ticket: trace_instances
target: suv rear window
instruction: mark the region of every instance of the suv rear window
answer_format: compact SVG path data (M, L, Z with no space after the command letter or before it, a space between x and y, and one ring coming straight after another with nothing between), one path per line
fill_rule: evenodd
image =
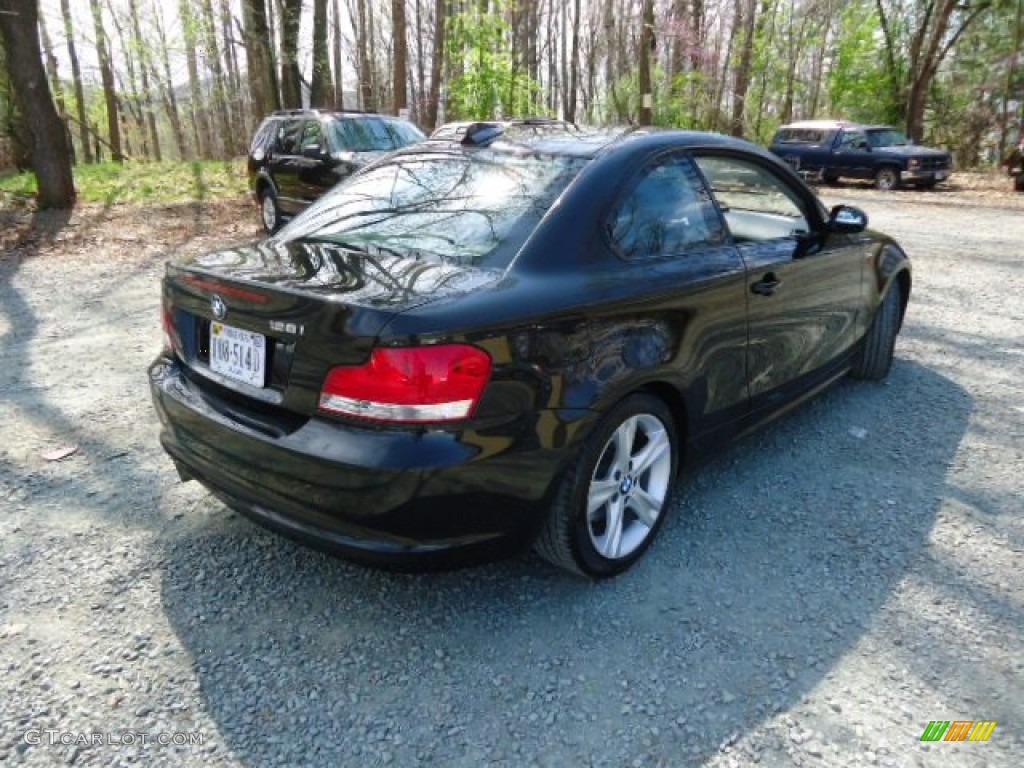
M465 152L431 152L400 156L355 176L334 188L277 236L282 241L302 239L336 243L359 250L393 252L463 265L500 269L507 266L562 191L588 162L585 158L545 154L514 155L484 148Z

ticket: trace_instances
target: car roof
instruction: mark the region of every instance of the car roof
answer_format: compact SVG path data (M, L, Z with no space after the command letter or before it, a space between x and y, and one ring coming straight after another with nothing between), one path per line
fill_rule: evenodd
M464 138L460 141L454 141L450 138L429 138L425 141L401 150L405 154L434 151L442 147L471 151L475 149L486 148L512 154L525 151L585 158L593 158L620 145L642 142L647 145L682 149L713 146L732 147L765 156L763 148L744 140L715 133L676 129L631 128L627 129L582 130L562 133L517 133L506 135L503 131L485 133L479 143ZM774 156L766 155L774 160Z
M368 118L398 120L407 121L400 117L393 115L355 110L347 110L295 109L293 110L279 110L268 115L268 119L310 118L355 119Z
M792 129L809 129L832 130L843 128L856 128L861 126L851 121L831 119L816 119L810 120L798 121L781 126L779 130Z

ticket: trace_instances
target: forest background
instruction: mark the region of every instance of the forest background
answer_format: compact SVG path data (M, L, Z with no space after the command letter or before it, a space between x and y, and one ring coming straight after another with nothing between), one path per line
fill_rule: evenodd
M32 169L39 180L39 205L58 207L74 202L74 165L223 160L243 156L256 125L271 110L307 107L377 111L405 115L427 132L447 120L542 114L588 125L648 124L719 131L765 144L779 126L796 119L831 117L901 126L914 140L951 149L957 168L994 167L1019 138L1024 104L1021 0L0 0L0 168Z

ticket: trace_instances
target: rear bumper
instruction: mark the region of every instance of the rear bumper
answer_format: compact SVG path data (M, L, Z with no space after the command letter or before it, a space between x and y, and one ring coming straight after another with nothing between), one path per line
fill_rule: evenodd
M533 536L547 509L554 480L574 448L544 446L536 431L519 422L504 435L366 429L315 417L279 430L231 411L218 397L186 376L179 363L161 356L149 369L151 392L162 426L160 441L184 477L194 477L232 508L264 526L308 544L370 564L425 566L454 550L490 557L498 550L522 545ZM571 412L564 416L588 419L589 413Z

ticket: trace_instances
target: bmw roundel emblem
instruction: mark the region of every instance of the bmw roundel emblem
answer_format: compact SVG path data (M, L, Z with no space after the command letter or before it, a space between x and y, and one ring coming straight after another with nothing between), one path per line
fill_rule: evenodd
M218 295L214 294L211 299L211 308L214 318L218 320L223 320L227 312L227 306L223 299Z

